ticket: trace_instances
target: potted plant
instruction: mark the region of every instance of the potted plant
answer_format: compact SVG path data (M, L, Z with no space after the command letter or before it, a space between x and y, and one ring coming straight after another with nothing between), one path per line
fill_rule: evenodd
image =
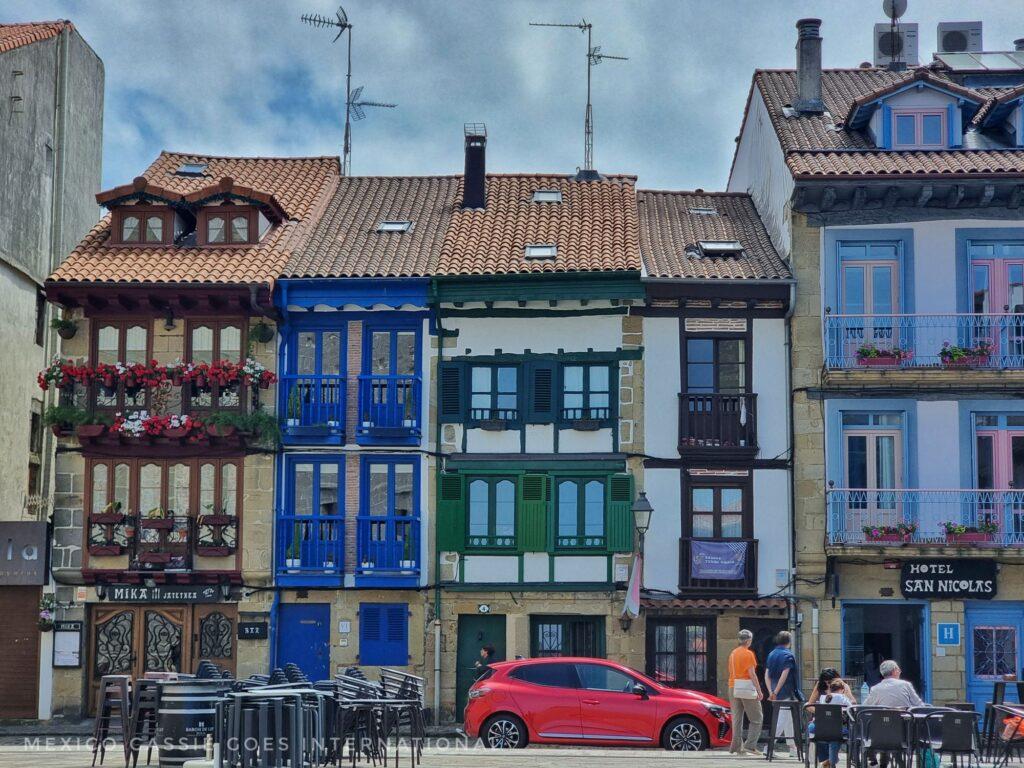
M77 331L77 323L72 320L59 317L55 317L51 320L50 327L63 339L68 340L74 337Z
M171 530L174 525L174 520L173 516L158 506L148 510L140 520L140 527L144 529L153 530Z
M413 538L407 532L403 540L403 554L400 563L400 569L404 571L413 571L416 567L416 563Z
M293 384L288 396L287 411L287 419L286 423L289 428L298 427L301 421L301 396L298 384Z
M50 405L44 413L44 421L58 438L67 436L80 425L85 424L90 418L89 414L83 409L66 405Z
M293 536L286 552L285 567L290 572L296 572L300 569L302 564L301 557L301 548L302 526L296 522L293 531Z
M263 320L261 320L251 328L251 334L252 338L259 343L268 343L274 338L275 332L274 328Z
M952 345L949 341L945 341L939 353L942 364L948 368L954 367L958 368L983 367L988 364L992 351L992 345L990 341L983 339L974 346L964 346Z
M56 608L56 601L54 593L44 593L41 597L39 603L38 626L41 631L46 632L52 631L54 624L54 612Z
M949 521L942 523L946 536L946 542L951 544L974 543L983 543L992 542L999 528L996 523L989 521L982 522L975 526L971 526L955 521Z
M912 523L901 522L895 525L885 525L865 526L861 529L869 542L888 542L905 543L911 541L913 535L917 529L916 524Z
M871 342L858 347L855 354L859 365L869 367L890 367L899 365L902 361L911 359L913 355L911 350L897 347L887 348L880 348Z
M167 365L165 369L165 375L172 385L176 387L180 387L183 381L186 368L185 364L178 358L174 363Z

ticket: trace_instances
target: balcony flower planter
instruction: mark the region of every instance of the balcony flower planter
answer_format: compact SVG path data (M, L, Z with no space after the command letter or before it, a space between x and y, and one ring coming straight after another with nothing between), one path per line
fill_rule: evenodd
M71 425L61 424L51 424L51 430L55 437L60 438L69 437L73 432Z
M992 543L994 540L994 533L970 532L965 533L946 533L946 544L963 544Z
M182 383L182 376L180 371L175 371L170 374L170 380L172 385L176 387L180 387Z
M858 365L864 367L889 368L899 366L901 358L894 355L880 355L875 357L862 357L857 360Z
M139 521L139 525L142 529L155 530L172 530L174 526L174 518L141 518Z
M163 433L163 436L171 440L176 440L184 438L188 436L189 430L187 427L179 427L175 428L166 428Z
M138 562L144 564L151 564L155 565L160 564L166 564L171 562L172 554L169 552L140 552L137 557Z
M221 514L208 514L199 518L198 522L200 525L215 526L219 526L228 525L234 522L235 518L231 515Z
M943 366L947 368L974 368L987 367L990 359L990 355L968 355L953 359L943 359Z
M479 427L484 430L489 431L505 431L508 427L508 422L503 419L484 419L479 422Z
M104 512L89 515L89 520L90 524L103 525L119 525L125 522L127 516L120 513Z
M235 426L227 424L211 424L207 426L208 434L214 437L230 437L234 435L237 429Z
M89 554L95 556L119 556L125 553L125 546L117 544L90 544L88 547Z
M79 439L94 439L102 436L106 430L106 425L102 424L81 424L76 427L76 434Z
M884 533L875 535L871 534L867 534L867 541L874 543L907 543L911 541L911 534L891 533Z
M578 431L596 431L600 429L601 423L598 419L578 419L571 422L572 429Z
M234 554L234 548L228 546L196 545L196 555L207 557L226 557Z

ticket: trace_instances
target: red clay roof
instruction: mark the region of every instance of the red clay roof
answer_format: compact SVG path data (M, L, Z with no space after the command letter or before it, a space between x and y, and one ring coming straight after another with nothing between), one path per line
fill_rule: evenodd
M676 192L639 190L637 195L641 252L647 276L658 278L705 279L789 279L792 275L774 247L749 195L742 193ZM698 248L698 241L739 241L743 248L742 255L735 257L715 257L702 255Z
M465 275L640 270L640 258L634 176L607 177L596 181L581 181L563 175L487 175L486 209L461 209L462 183L460 179L437 270L440 275ZM526 259L524 247L528 245L557 245L557 257L553 259ZM533 191L557 188L562 194L562 203L532 202Z
M257 245L234 248L189 247L177 245L146 247L108 245L110 216L101 220L50 277L51 281L81 282L158 283L200 283L271 284L280 274L291 253L305 241L313 221L326 204L338 178L340 167L337 157L287 158L230 158L163 152L142 176L153 186L168 194L185 196L205 190L225 177L234 179L233 191L248 185L279 203L288 219L275 226ZM207 176L189 177L175 175L174 171L185 162L207 164Z
M930 152L878 150L864 130L846 130L844 121L855 103L862 103L921 78L958 93L964 92L982 103L974 122L986 114L995 100L1007 93L1009 89L989 87L968 89L954 83L940 70L915 70L895 72L879 68L825 69L822 74L822 97L826 110L825 114L793 114L789 108L796 100L797 85L795 70L757 70L752 83L764 100L772 125L778 137L791 172L797 177L910 174L914 175L993 174L1024 174L1024 152L1016 149L964 148Z
M0 24L0 53L5 52L35 42L55 37L61 33L64 28L75 29L71 21L61 20L56 21Z
M343 177L306 244L289 260L283 271L284 277L404 277L427 276L435 273L452 212L458 199L459 178L454 176L429 176L425 177ZM411 221L411 229L406 232L377 232L381 221Z

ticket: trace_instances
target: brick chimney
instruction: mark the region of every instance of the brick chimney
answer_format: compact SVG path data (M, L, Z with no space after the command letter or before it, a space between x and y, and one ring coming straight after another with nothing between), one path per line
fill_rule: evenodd
M796 47L797 55L797 101L793 106L797 111L805 113L821 113L825 111L821 96L821 78L822 72L821 53L822 39L820 35L821 19L806 18L797 21L798 38Z
M481 123L468 123L464 125L465 143L465 164L462 209L482 209L486 207L486 181L485 177L486 169L485 157L486 145L486 126Z

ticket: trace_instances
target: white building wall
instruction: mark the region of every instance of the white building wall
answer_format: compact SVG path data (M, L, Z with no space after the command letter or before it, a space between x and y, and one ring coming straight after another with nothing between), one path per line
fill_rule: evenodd
M645 374L644 378L645 398L644 404L645 452L650 456L658 458L678 458L678 398L681 388L680 347L680 322L678 318L662 318L646 317L644 321L644 335L645 349L644 356Z
M789 501L789 487L788 470L755 470L753 474L753 516L754 538L758 540L758 592L762 595L773 593L786 585L792 561L791 515ZM777 571L785 571L784 578L777 578Z
M682 529L681 477L679 468L652 469L647 467L644 472L644 488L654 510L645 540L644 586L652 590L662 590L674 593L678 591L679 561L679 541Z
M785 458L788 450L789 436L787 362L785 321L781 319L754 319L752 330L752 388L757 397L757 438L759 446L759 459Z

